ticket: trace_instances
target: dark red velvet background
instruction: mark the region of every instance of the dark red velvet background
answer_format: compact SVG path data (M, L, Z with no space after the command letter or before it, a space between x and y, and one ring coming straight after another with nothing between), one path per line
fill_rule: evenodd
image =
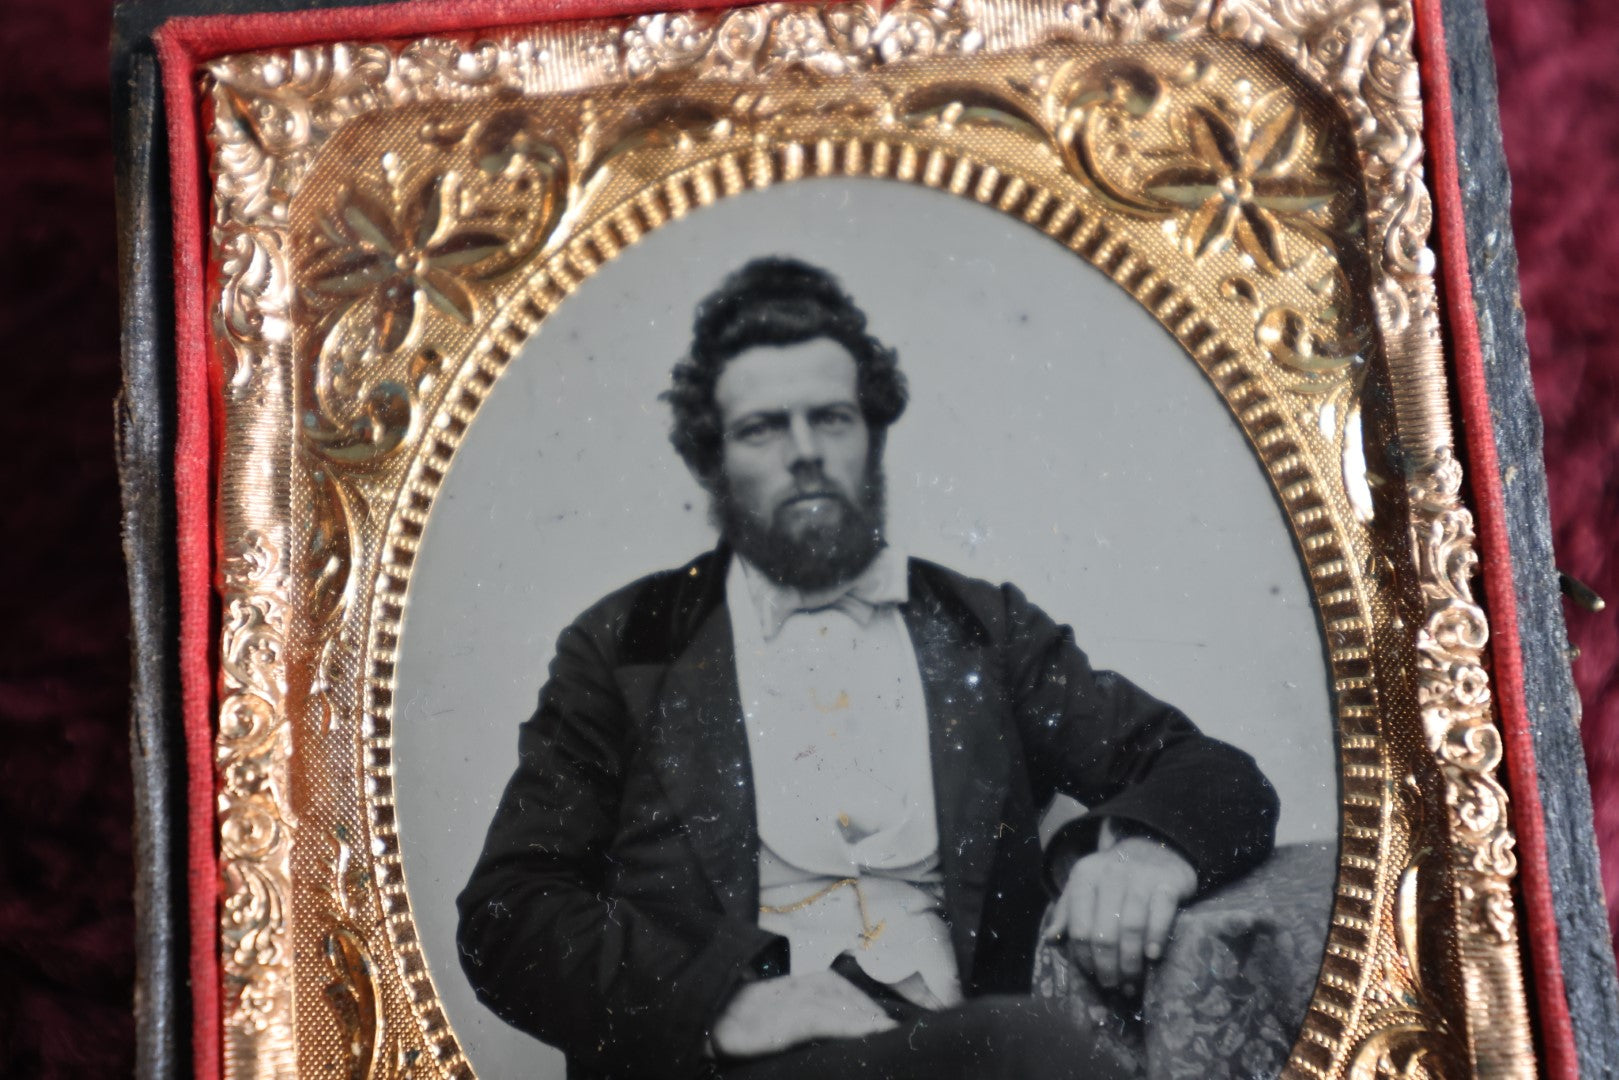
M127 622L112 433L112 404L119 380L116 270L107 60L110 8L108 0L0 3L0 350L10 392L0 395L0 415L10 451L0 469L0 915L0 1075L39 1078L125 1075L132 1065L132 886L127 717ZM1492 0L1505 135L1516 189L1514 214L1535 372L1544 413L1559 564L1619 603L1619 561L1611 553L1619 515L1619 351L1611 336L1619 317L1619 230L1605 216L1619 179L1619 7L1578 0ZM1619 625L1615 608L1598 615L1569 610L1571 637L1583 653L1574 668L1587 709L1584 731L1610 895L1619 895Z

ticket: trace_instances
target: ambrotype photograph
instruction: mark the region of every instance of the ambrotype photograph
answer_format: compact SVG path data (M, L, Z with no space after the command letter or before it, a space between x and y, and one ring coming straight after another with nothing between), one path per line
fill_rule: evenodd
M1117 284L1055 241L988 207L888 181L818 178L730 197L650 233L576 286L493 384L442 481L415 560L398 653L392 756L400 857L426 971L469 1066L486 1077L985 1078L1270 1077L1287 1061L1320 970L1338 864L1340 801L1332 690L1321 623L1288 515L1226 402L1178 341Z

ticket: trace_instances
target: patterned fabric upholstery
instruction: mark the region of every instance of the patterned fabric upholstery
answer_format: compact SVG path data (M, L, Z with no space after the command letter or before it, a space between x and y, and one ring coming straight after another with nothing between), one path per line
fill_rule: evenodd
M1060 947L1042 947L1035 962L1034 990L1037 995L1067 997L1083 1025L1095 1027L1104 1045L1149 1080L1257 1080L1278 1076L1291 1050L1319 972L1330 917L1337 858L1335 843L1283 845L1257 871L1186 908L1179 916L1166 956L1150 972L1141 1001L1131 1002L1101 989L1069 962Z

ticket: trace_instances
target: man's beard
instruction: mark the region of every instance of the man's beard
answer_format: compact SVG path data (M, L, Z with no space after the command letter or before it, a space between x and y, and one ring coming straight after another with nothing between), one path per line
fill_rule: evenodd
M874 454L868 464L856 501L833 489L824 479L804 485L805 489L825 494L823 505L810 520L795 530L786 521L791 506L780 507L769 521L763 520L740 505L723 481L713 496L712 514L722 535L736 551L777 584L812 592L848 582L866 568L884 545L885 485L879 458Z

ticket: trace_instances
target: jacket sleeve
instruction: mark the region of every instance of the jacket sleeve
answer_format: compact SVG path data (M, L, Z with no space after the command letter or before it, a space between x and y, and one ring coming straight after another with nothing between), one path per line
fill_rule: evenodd
M1064 792L1085 805L1087 814L1060 829L1047 848L1048 885L1054 859L1093 850L1100 822L1109 818L1143 829L1174 846L1193 864L1203 893L1240 876L1262 862L1272 850L1279 806L1274 789L1248 753L1201 733L1187 716L1115 673L1093 669L1067 626L1058 625L1010 585L1002 586L1008 665L1017 722L1037 790Z
M786 941L698 902L654 907L614 895L609 871L630 742L627 714L597 640L577 623L563 634L536 714L520 728L518 765L490 826L483 852L458 902L461 964L481 1000L506 1021L567 1052L571 1063L621 1076L654 1075L663 1079L699 1075L708 1068L703 1049L710 1027L739 982L783 962Z

